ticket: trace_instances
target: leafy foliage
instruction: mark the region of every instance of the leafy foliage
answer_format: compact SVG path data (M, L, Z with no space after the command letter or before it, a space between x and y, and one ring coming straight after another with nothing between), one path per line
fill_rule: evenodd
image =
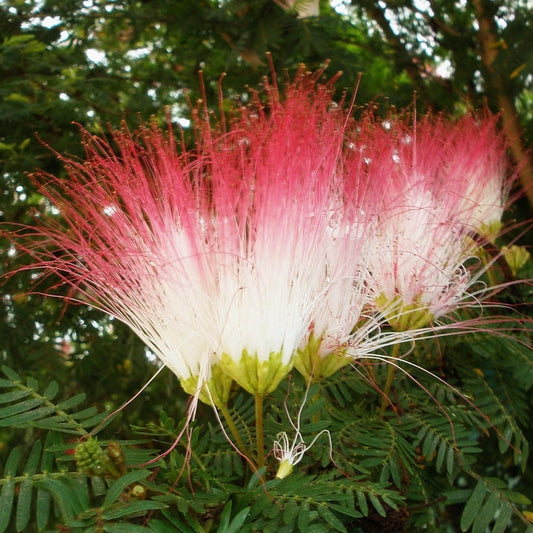
M85 394L81 393L57 404L52 403L59 390L59 384L54 381L50 383L44 392L39 393L37 389L38 385L35 379L29 378L28 383L24 384L19 376L7 367L3 367L3 373L9 378L0 380L0 386L8 391L0 395L0 404L7 404L0 408L0 427L36 427L61 432L83 435L87 434L87 429L100 423L103 418L102 414L97 414L96 407L90 407L71 414L67 412L79 406L85 399Z
M54 382L42 391L33 377L24 383L18 374L5 367L2 382L0 425L38 436L12 448L5 463L0 500L3 509L0 531L43 531L59 521L70 531L151 531L157 533L219 531L380 531L387 524L395 531L429 528L482 532L518 531L528 522L521 511L531 504L527 490L528 422L523 415L529 407L530 378L506 387L497 377L510 365L509 358L487 357L490 350L520 351L522 364L533 365L532 351L512 339L484 336L472 343L450 338L447 343L453 351L460 343L463 356L460 360L446 355L446 343L440 342L441 365L446 361L446 383L410 369L409 377L399 371L391 399L393 407L380 414L378 389L384 384L386 368L365 361L309 388L297 374L271 395L265 419L265 434L272 438L282 430L293 436L297 423L306 444L322 433L289 477L274 479L276 465L272 456L264 469L256 472L230 445L220 423L209 411L201 413L187 437L176 441L183 425L161 410L158 420L133 428L142 440L100 441L87 433L103 420L104 413L96 414L94 408L83 408L83 394L54 403L58 387ZM231 415L242 438L251 448L254 444L253 401L245 392L238 392L232 401ZM443 511L448 507L461 510L460 519ZM512 478L508 474L508 464L517 466ZM103 431L113 432L116 418ZM429 357L437 345L427 345ZM68 435L77 435L77 445Z

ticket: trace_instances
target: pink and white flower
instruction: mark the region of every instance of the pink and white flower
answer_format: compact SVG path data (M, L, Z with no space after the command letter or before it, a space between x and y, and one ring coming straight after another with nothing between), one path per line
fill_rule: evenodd
M226 404L233 379L251 393L263 395L273 390L292 367L297 350L302 346L327 294L340 286L333 277L343 274L342 287L353 283L344 265L339 272L332 263L338 245L331 237L332 228L342 212L342 170L340 166L345 127L343 110L332 111L330 89L303 73L288 88L282 102L275 87L266 85L266 105L257 100L242 111L228 132L212 131L206 123L200 125L197 151L176 149L172 135L166 136L155 126L141 128L134 136L125 129L113 133L112 142L83 133L85 161L61 158L68 172L67 180L39 173L34 177L41 191L60 212L63 222L48 214L39 217L37 227L26 231L28 250L39 259L38 267L55 274L77 290L77 296L129 325L163 363L178 376L185 390L218 407Z
M492 237L499 232L501 219L511 180L506 173L505 144L497 130L494 118L468 116L454 123L428 115L414 127L403 121L379 123L370 119L366 120L357 135L364 163L358 165L370 192L365 195L364 209L368 217L375 221L375 232L371 237L374 253L369 256L368 268L371 272L371 287L376 307L387 316L390 324L397 330L417 329L454 310L468 295L469 288L475 283L484 267L476 257L480 246L475 237L491 228Z
M225 406L233 381L257 396L271 392L295 364L305 377L328 376L352 360L354 352L363 355L395 340L388 334L380 338L380 326L387 320L398 333L421 328L458 307L476 278L469 262L479 248L472 235L499 224L509 184L504 172L504 146L491 118L466 118L453 125L441 119L425 118L415 128L400 120L382 123L367 116L355 122L341 106L332 105L331 84L319 84L317 75L299 74L281 98L276 87L266 83L263 94L254 94L252 103L239 111L228 132L199 122L197 149L176 148L172 133L165 135L155 125L142 127L133 135L125 129L112 133L112 142L84 132L85 161L61 158L68 172L68 179L37 173L34 181L61 214L61 221L49 212L39 216L35 227L21 230L19 244L38 259L37 267L54 274L77 291L71 298L86 301L129 325L156 356L176 374L186 391L215 406Z

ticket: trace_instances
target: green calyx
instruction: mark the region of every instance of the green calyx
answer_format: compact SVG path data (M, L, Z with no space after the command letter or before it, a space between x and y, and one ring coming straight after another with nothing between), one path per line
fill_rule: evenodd
M502 247L502 253L510 269L513 276L517 276L522 268L526 265L531 258L531 254L526 248L522 246L513 245L509 247Z
M478 234L486 238L490 242L494 243L498 237L501 233L503 225L501 221L497 220L488 223L484 223L480 225L477 229Z
M318 381L323 378L327 378L335 373L341 368L345 366L351 362L351 358L347 357L344 349L340 349L329 353L324 356L320 355L320 348L322 341L321 337L312 336L304 349L299 349L294 362L295 367L306 380L311 380Z
M289 459L283 459L280 463L275 477L278 479L282 479L290 475L293 470L293 465L290 461Z
M211 366L211 377L200 385L198 376L192 376L186 379L181 379L180 382L182 387L188 394L193 395L199 394L199 398L203 403L220 408L227 405L232 388L233 379L217 364Z
M382 293L375 299L376 307L381 310L391 327L396 331L402 331L415 330L427 326L433 321L434 317L426 305L414 303L408 304L403 303L401 296L397 295L390 299Z
M264 395L273 391L284 377L288 374L292 367L292 363L283 365L281 352L272 352L266 360L261 360L256 354L252 355L246 350L243 351L239 360L235 359L226 353L222 354L219 364L221 368L226 374L230 376L242 387L250 393L254 395Z

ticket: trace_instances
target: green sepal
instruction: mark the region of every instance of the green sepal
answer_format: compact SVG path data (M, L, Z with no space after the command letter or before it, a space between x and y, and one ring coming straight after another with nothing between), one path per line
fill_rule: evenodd
M321 337L312 336L304 349L299 349L294 362L295 367L306 380L312 379L318 381L323 378L327 378L335 373L341 368L350 363L352 359L346 355L345 349L340 349L329 353L324 356L320 355L320 348L322 341Z
M396 331L402 331L415 330L427 326L433 321L434 317L426 305L414 303L406 304L402 302L401 296L397 295L390 299L382 292L375 300L377 308L381 310L391 327Z
M502 247L501 251L508 265L511 270L512 275L516 277L520 271L527 263L531 258L531 254L524 246L513 245L509 247Z
M262 360L256 355L251 355L244 349L238 362L227 353L223 353L219 363L222 369L229 375L242 387L250 393L254 395L258 394L263 395L267 394L273 391L284 377L288 374L292 367L292 360L290 364L283 364L282 359L282 354L279 352L272 352L267 360Z
M293 464L287 459L283 459L280 463L275 477L278 479L282 479L286 477L292 473L293 469Z
M498 237L501 233L503 225L500 220L496 220L487 224L483 222L477 229L477 233L486 238L490 242L494 243Z
M199 380L198 376L192 376L186 379L181 379L180 382L183 389L189 394L193 396L199 393L199 399L205 404L214 406L218 408L223 407L227 405L233 384L233 379L223 369L220 365L216 364L211 366L211 377L199 386Z

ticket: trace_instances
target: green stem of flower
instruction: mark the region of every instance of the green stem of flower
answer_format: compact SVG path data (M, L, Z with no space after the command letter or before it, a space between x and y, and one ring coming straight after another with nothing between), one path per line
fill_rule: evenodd
M243 441L234 422L230 412L226 405L219 407L219 409L224 418L229 429L232 435L235 440L236 445L240 452L244 454L246 457L250 457L249 451Z
M394 379L396 367L394 364L389 364L387 375L383 392L381 404L378 413L379 418L383 417L383 416L386 409L389 404L389 396L392 386ZM396 343L393 347L391 358L395 361L398 357L400 343Z
M263 467L265 463L264 446L263 412L263 395L256 392L255 397L255 413L256 435L257 457L257 467L259 468Z

